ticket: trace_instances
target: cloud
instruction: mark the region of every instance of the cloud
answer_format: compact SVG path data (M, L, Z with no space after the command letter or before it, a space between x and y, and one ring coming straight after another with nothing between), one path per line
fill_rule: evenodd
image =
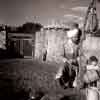
M78 20L82 21L83 19L83 17L77 16L73 14L65 14L64 17L65 18L69 20Z
M65 27L69 28L72 23L74 23L74 22L79 24L80 28L83 26L83 22L84 18L80 16L78 16L74 14L66 14L61 17L63 18L57 19L52 19L48 21L48 25L44 26L45 27L54 27L52 26L57 27Z
M84 18L83 17L72 14L66 14L62 17L64 17L64 21L62 22L67 23L65 22L69 23L73 23L74 22L79 23L80 27L82 27Z
M71 10L79 12L86 12L88 8L89 7L83 7L85 6L81 7L83 6L76 6L78 7L71 8Z

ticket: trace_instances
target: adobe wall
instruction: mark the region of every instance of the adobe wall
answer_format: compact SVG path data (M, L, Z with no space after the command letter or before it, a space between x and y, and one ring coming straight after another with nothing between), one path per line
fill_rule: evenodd
M87 36L86 40L83 42L83 48L84 54L87 58L92 55L97 56L100 60L100 37L95 37Z
M35 58L38 59L42 59L42 55L43 49L45 45L45 31L40 31L42 32L37 32L35 36Z
M50 29L52 30L47 30L40 32L36 33L36 37L35 48L35 58L42 60L43 56L43 51L44 53L46 49L47 51L47 61L53 61L58 63L62 62L62 57L64 54L64 48L63 44L66 38L64 38L66 33L67 32L61 29L58 30L54 29ZM86 36L86 40L83 43L83 51L86 58L87 58L92 55L94 55L98 57L100 60L100 38L98 37L94 37Z
M42 55L45 50L47 50L47 61L54 61L59 62L60 61L59 57L64 55L63 43L65 34L65 31L61 29L58 30L54 29L50 29L52 30L47 30L40 32L36 33L36 42L34 43L36 43L35 47L36 45L35 52L35 58L37 58L42 59Z

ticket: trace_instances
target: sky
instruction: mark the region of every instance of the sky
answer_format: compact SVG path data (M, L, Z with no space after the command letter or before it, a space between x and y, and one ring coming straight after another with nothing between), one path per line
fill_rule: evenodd
M80 22L84 19L86 12L88 6L90 2L90 0L0 0L0 24L16 25L20 25L26 22L39 22L44 25L46 25L52 21L50 20L57 20L55 21L59 20L70 21L75 20L79 22ZM100 16L100 12L99 14L100 8L100 3L97 3L97 9L98 17Z

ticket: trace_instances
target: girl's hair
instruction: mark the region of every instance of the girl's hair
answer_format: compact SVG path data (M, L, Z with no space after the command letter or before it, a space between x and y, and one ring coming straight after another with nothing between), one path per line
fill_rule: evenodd
M87 64L90 62L94 62L92 61L98 62L98 58L95 56L90 56L88 60L87 59Z

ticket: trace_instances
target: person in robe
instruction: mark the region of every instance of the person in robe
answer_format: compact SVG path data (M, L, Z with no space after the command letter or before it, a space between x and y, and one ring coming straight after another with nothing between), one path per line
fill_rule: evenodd
M78 24L77 23L73 23L71 29L68 31L67 31L64 41L64 56L62 58L64 65L65 66L60 67L55 77L56 80L57 78L60 82L61 86L66 87L73 87L73 82L75 78L78 71L79 63L78 65L79 53L79 44L81 39L82 33L80 29ZM69 69L71 71L72 72L70 73L74 75L70 75L68 74ZM64 74L67 73L68 75ZM66 77L63 79L61 78Z

